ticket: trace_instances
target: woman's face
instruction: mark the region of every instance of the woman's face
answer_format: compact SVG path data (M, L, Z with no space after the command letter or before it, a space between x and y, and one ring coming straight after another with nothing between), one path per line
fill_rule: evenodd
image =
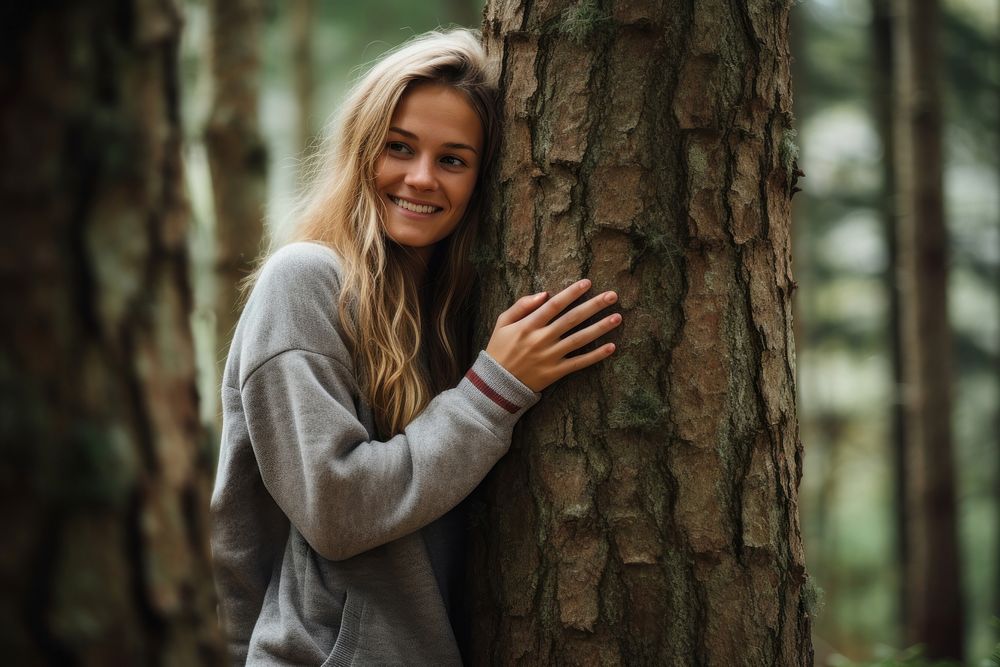
M426 83L416 85L404 93L392 116L386 142L378 162L375 186L384 207L384 226L389 237L398 244L416 249L426 260L436 243L451 234L461 220L474 191L483 147L483 131L478 115L462 93L446 85Z

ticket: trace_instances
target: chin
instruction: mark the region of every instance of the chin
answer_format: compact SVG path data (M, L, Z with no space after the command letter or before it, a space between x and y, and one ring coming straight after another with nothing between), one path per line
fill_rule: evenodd
M397 245L409 251L422 252L428 252L432 251L435 244L398 242L397 240Z
M398 235L388 234L388 238L397 245L407 250L425 252L433 249L437 242L429 240L425 237L417 237L410 235Z

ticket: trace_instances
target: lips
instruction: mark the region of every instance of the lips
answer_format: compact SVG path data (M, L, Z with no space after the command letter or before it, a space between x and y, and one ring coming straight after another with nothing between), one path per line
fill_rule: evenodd
M418 203L390 195L387 195L392 202L403 209L411 212L423 214L431 214L443 210L442 207L426 204Z

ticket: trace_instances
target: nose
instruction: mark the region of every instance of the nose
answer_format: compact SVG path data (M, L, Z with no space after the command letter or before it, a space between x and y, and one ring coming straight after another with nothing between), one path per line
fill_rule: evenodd
M437 189L437 180L434 171L434 166L433 159L429 156L416 159L411 161L404 180L405 184L417 190L433 190Z

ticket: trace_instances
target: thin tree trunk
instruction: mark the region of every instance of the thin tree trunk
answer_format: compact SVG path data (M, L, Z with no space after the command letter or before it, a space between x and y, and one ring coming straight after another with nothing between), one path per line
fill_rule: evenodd
M212 41L212 68L214 87L214 104L205 132L214 195L216 228L217 332L216 349L221 364L239 316L238 299L240 281L249 274L262 247L267 155L259 130L259 98L263 11L261 0L209 0Z
M995 530L994 563L994 588L993 613L996 618L1000 620L1000 403L995 408L995 437L996 445L994 492ZM1000 394L1000 337L997 338L997 354L993 370ZM1000 79L1000 35L997 35L994 70ZM997 117L996 136L997 140L995 158L1000 154L1000 113ZM1000 266L997 266L995 287L999 307L1000 305ZM1000 86L997 86L997 108L1000 108ZM1000 650L1000 627L997 627L996 636ZM1000 164L995 163L995 168L1000 176ZM1000 14L1000 2L997 2L997 9ZM1000 231L1000 219L997 219L997 226ZM1000 192L1000 182L998 182L998 192ZM1000 232L996 236L1000 242ZM1000 255L1000 247L997 254Z
M885 242L888 252L885 282L889 302L887 342L892 371L890 464L893 484L893 508L895 543L895 559L901 573L908 572L907 517L906 489L907 469L906 446L906 415L903 402L903 335L901 315L901 286L897 239L898 215L895 203L895 142L893 84L893 38L891 0L873 0L872 38L874 62L873 73L873 95L877 125L883 148L883 184L880 200ZM908 586L901 575L896 583L900 626L905 628L908 605Z
M511 450L485 482L473 545L473 657L482 664L808 665L813 657L796 494L802 466L794 399L789 210L794 168L786 2L750 9L741 4L671 2L490 2L483 27L488 48L501 59L506 136L496 176L493 208L477 257L484 275L480 332L485 341L494 317L517 296L544 289L554 291L582 275L592 278L597 290L616 288L624 321L615 337L620 348L609 361L557 384L522 421Z
M114 1L79 3L17 3L1 13L3 55L0 66L5 103L0 106L0 190L7 229L0 250L0 306L5 317L0 332L0 423L3 454L0 475L5 521L0 608L6 664L157 664L192 665L223 661L205 533L213 463L198 420L189 314L192 306L186 250L187 208L181 177L177 50L181 20L172 4Z
M298 106L298 153L301 154L309 149L313 141L314 131L312 112L314 107L313 44L312 32L316 14L316 0L297 0L291 5L290 28L292 42L294 87Z
M898 240L901 289L901 316L904 334L903 366L907 445L908 561L907 642L925 644L928 658L963 660L963 611L960 582L951 433L951 343L947 302L947 236L944 217L940 86L939 82L938 7L936 0L894 0L895 60L897 90L896 133Z

